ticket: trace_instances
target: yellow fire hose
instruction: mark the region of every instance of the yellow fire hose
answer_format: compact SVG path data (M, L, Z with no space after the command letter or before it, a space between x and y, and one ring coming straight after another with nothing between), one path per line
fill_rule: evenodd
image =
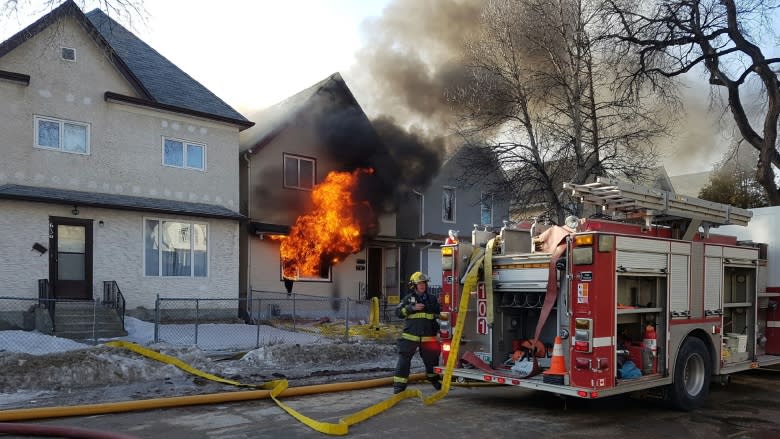
M459 303L459 317L456 323L441 390L425 398L419 389L408 389L378 403L340 419L338 423L328 423L317 421L298 412L280 401L278 397L297 396L321 393L355 390L392 385L392 377L348 383L341 383L289 388L286 380L278 380L256 385L237 382L206 373L190 366L180 360L129 342L117 341L106 343L107 346L128 349L153 359L173 365L189 373L214 381L237 386L254 388L259 390L151 399L144 400L62 407L53 407L4 410L0 412L0 421L15 421L74 416L83 416L205 404L212 404L261 399L271 397L279 407L298 420L316 431L331 435L346 435L350 426L374 416L392 407L405 398L419 397L426 406L435 403L448 394L451 384L452 372L457 361L459 345L468 308L469 296L476 286L478 271L485 253L472 260L472 267L467 276ZM378 301L372 304L370 319L371 325L378 325ZM425 374L415 374L410 377L410 381L418 381L425 378Z

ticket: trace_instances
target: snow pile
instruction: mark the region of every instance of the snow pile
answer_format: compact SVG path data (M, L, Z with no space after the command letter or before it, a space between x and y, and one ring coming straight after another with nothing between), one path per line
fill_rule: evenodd
M60 352L64 352L87 348L90 346L69 339L49 336L36 332L31 332L19 330L0 331L0 356L4 351L8 352L27 353L33 355L43 355Z
M49 355L32 355L25 353L12 353L0 355L0 370L4 371L0 377L0 392L8 393L20 390L65 390L82 387L112 385L163 379L184 373L175 367L154 361L125 350L99 346L65 352L53 353Z
M0 331L0 407L22 403L29 404L64 393L70 398L78 397L87 402L102 399L142 398L220 390L219 385L191 375L171 365L144 357L130 350L102 345L92 346L35 332L13 331ZM168 343L154 343L154 324L127 317L125 326L129 334L120 340L131 341L177 359L201 371L241 382L256 383L282 377L298 380L302 383L337 374L342 379L365 379L369 373L390 374L395 365L397 352L395 343L370 341L350 342L335 342L315 334L287 331L269 326L255 326L240 324L201 325L198 342L209 347L210 353L178 341L175 346ZM260 329L260 339L269 343L247 353L214 357L214 346L230 353L230 343L241 337L257 337ZM412 366L420 366L416 355Z

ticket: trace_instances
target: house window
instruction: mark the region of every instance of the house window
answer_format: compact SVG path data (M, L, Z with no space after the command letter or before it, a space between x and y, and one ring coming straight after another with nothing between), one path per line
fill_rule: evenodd
M450 187L444 186L442 192L442 220L445 222L454 223L456 219L455 212L456 214L456 193L454 187Z
M89 146L90 134L89 125L84 123L45 117L34 116L35 146L41 148L52 149L70 153L85 154L89 154Z
M493 225L493 194L486 192L482 192L480 200L480 217L482 225Z
M321 269L319 273L312 275L301 275L296 271L295 275L296 277L296 281L321 282L327 282L331 281L332 277L332 267L328 267L325 269ZM285 267L284 262L280 262L281 270L281 278L284 279Z
M152 219L146 219L144 226L144 263L146 276L179 277L208 277L208 225L200 223L190 223L175 221Z
M163 138L163 164L167 166L199 170L205 170L205 145L186 141L178 139L167 138Z
M63 60L72 61L76 61L76 49L72 48L61 47L61 57Z
M295 189L310 190L313 188L315 179L316 163L314 159L298 156L284 154L284 187Z

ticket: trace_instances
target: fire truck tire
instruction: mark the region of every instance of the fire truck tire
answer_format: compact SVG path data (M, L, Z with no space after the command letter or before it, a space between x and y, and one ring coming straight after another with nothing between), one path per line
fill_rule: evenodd
M674 380L671 386L670 401L676 408L687 411L702 406L708 396L711 377L711 363L707 348L703 341L695 337L687 337L678 353L674 371Z

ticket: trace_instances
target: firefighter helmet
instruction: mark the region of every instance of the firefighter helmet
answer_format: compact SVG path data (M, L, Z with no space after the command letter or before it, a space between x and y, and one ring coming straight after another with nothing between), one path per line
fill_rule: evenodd
M410 284L417 284L423 282L428 282L431 280L430 279L427 275L423 273L418 271L418 272L413 273L410 278Z

